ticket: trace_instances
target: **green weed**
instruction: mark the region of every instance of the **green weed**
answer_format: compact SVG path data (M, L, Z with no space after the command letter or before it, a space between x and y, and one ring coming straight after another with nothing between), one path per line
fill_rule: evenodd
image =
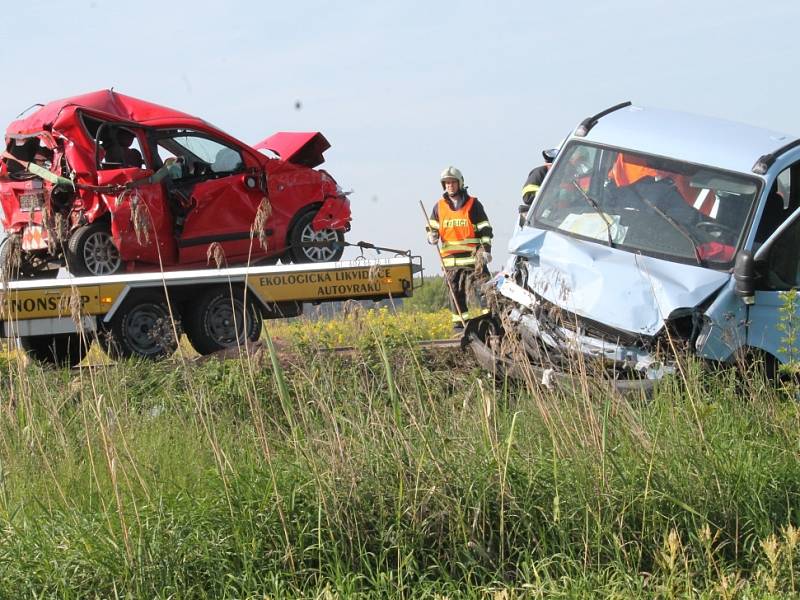
M548 390L535 383L500 382L473 367L470 356L454 351L433 360L377 317L359 326L365 339L348 355L330 354L309 335L295 343L268 339L263 352L225 361L176 358L155 364L132 361L68 371L44 369L10 353L0 364L0 598L522 598L611 596L740 598L797 595L800 492L799 407L759 378L707 372L688 359L679 378L664 381L649 401L615 396L578 367L575 389Z

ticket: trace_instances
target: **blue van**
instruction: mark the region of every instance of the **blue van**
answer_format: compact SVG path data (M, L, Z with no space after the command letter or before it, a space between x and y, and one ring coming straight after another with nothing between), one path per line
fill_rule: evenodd
M478 359L489 368L504 360L501 344L487 342L512 328L532 362L557 372L577 357L597 361L615 381L636 387L673 371L676 349L686 349L705 359L728 362L756 353L775 366L796 358L779 326L787 317L785 292L800 286L800 138L723 120L635 106L628 101L584 120L563 144L524 222L509 242L510 259L494 281L493 320L467 329Z

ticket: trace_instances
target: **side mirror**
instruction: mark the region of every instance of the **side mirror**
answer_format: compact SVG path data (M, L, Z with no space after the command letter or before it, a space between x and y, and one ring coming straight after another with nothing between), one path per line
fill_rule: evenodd
M247 174L242 177L242 183L246 190L255 190L259 185L259 179L255 175Z
M754 302L754 297L757 277L756 270L756 263L752 251L748 250L743 250L737 254L734 270L735 290L736 295L742 298L746 304L751 304Z
M531 205L522 203L518 207L518 224L520 228L524 227L526 220L527 214L530 209Z

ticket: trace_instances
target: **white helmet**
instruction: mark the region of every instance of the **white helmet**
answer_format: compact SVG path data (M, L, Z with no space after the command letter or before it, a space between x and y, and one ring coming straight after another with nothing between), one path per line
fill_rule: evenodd
M441 173L440 179L443 190L445 187L444 183L446 179L454 179L458 180L459 184L459 189L464 189L464 179L462 174L460 170L452 166L450 166Z

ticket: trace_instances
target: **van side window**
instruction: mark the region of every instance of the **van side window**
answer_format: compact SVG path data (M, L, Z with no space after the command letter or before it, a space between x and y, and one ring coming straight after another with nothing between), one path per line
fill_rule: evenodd
M800 164L796 163L780 173L770 190L756 234L755 241L757 246L764 242L800 204Z
M787 290L798 287L800 283L800 219L797 219L774 243L770 249L764 283L766 288L772 290Z

